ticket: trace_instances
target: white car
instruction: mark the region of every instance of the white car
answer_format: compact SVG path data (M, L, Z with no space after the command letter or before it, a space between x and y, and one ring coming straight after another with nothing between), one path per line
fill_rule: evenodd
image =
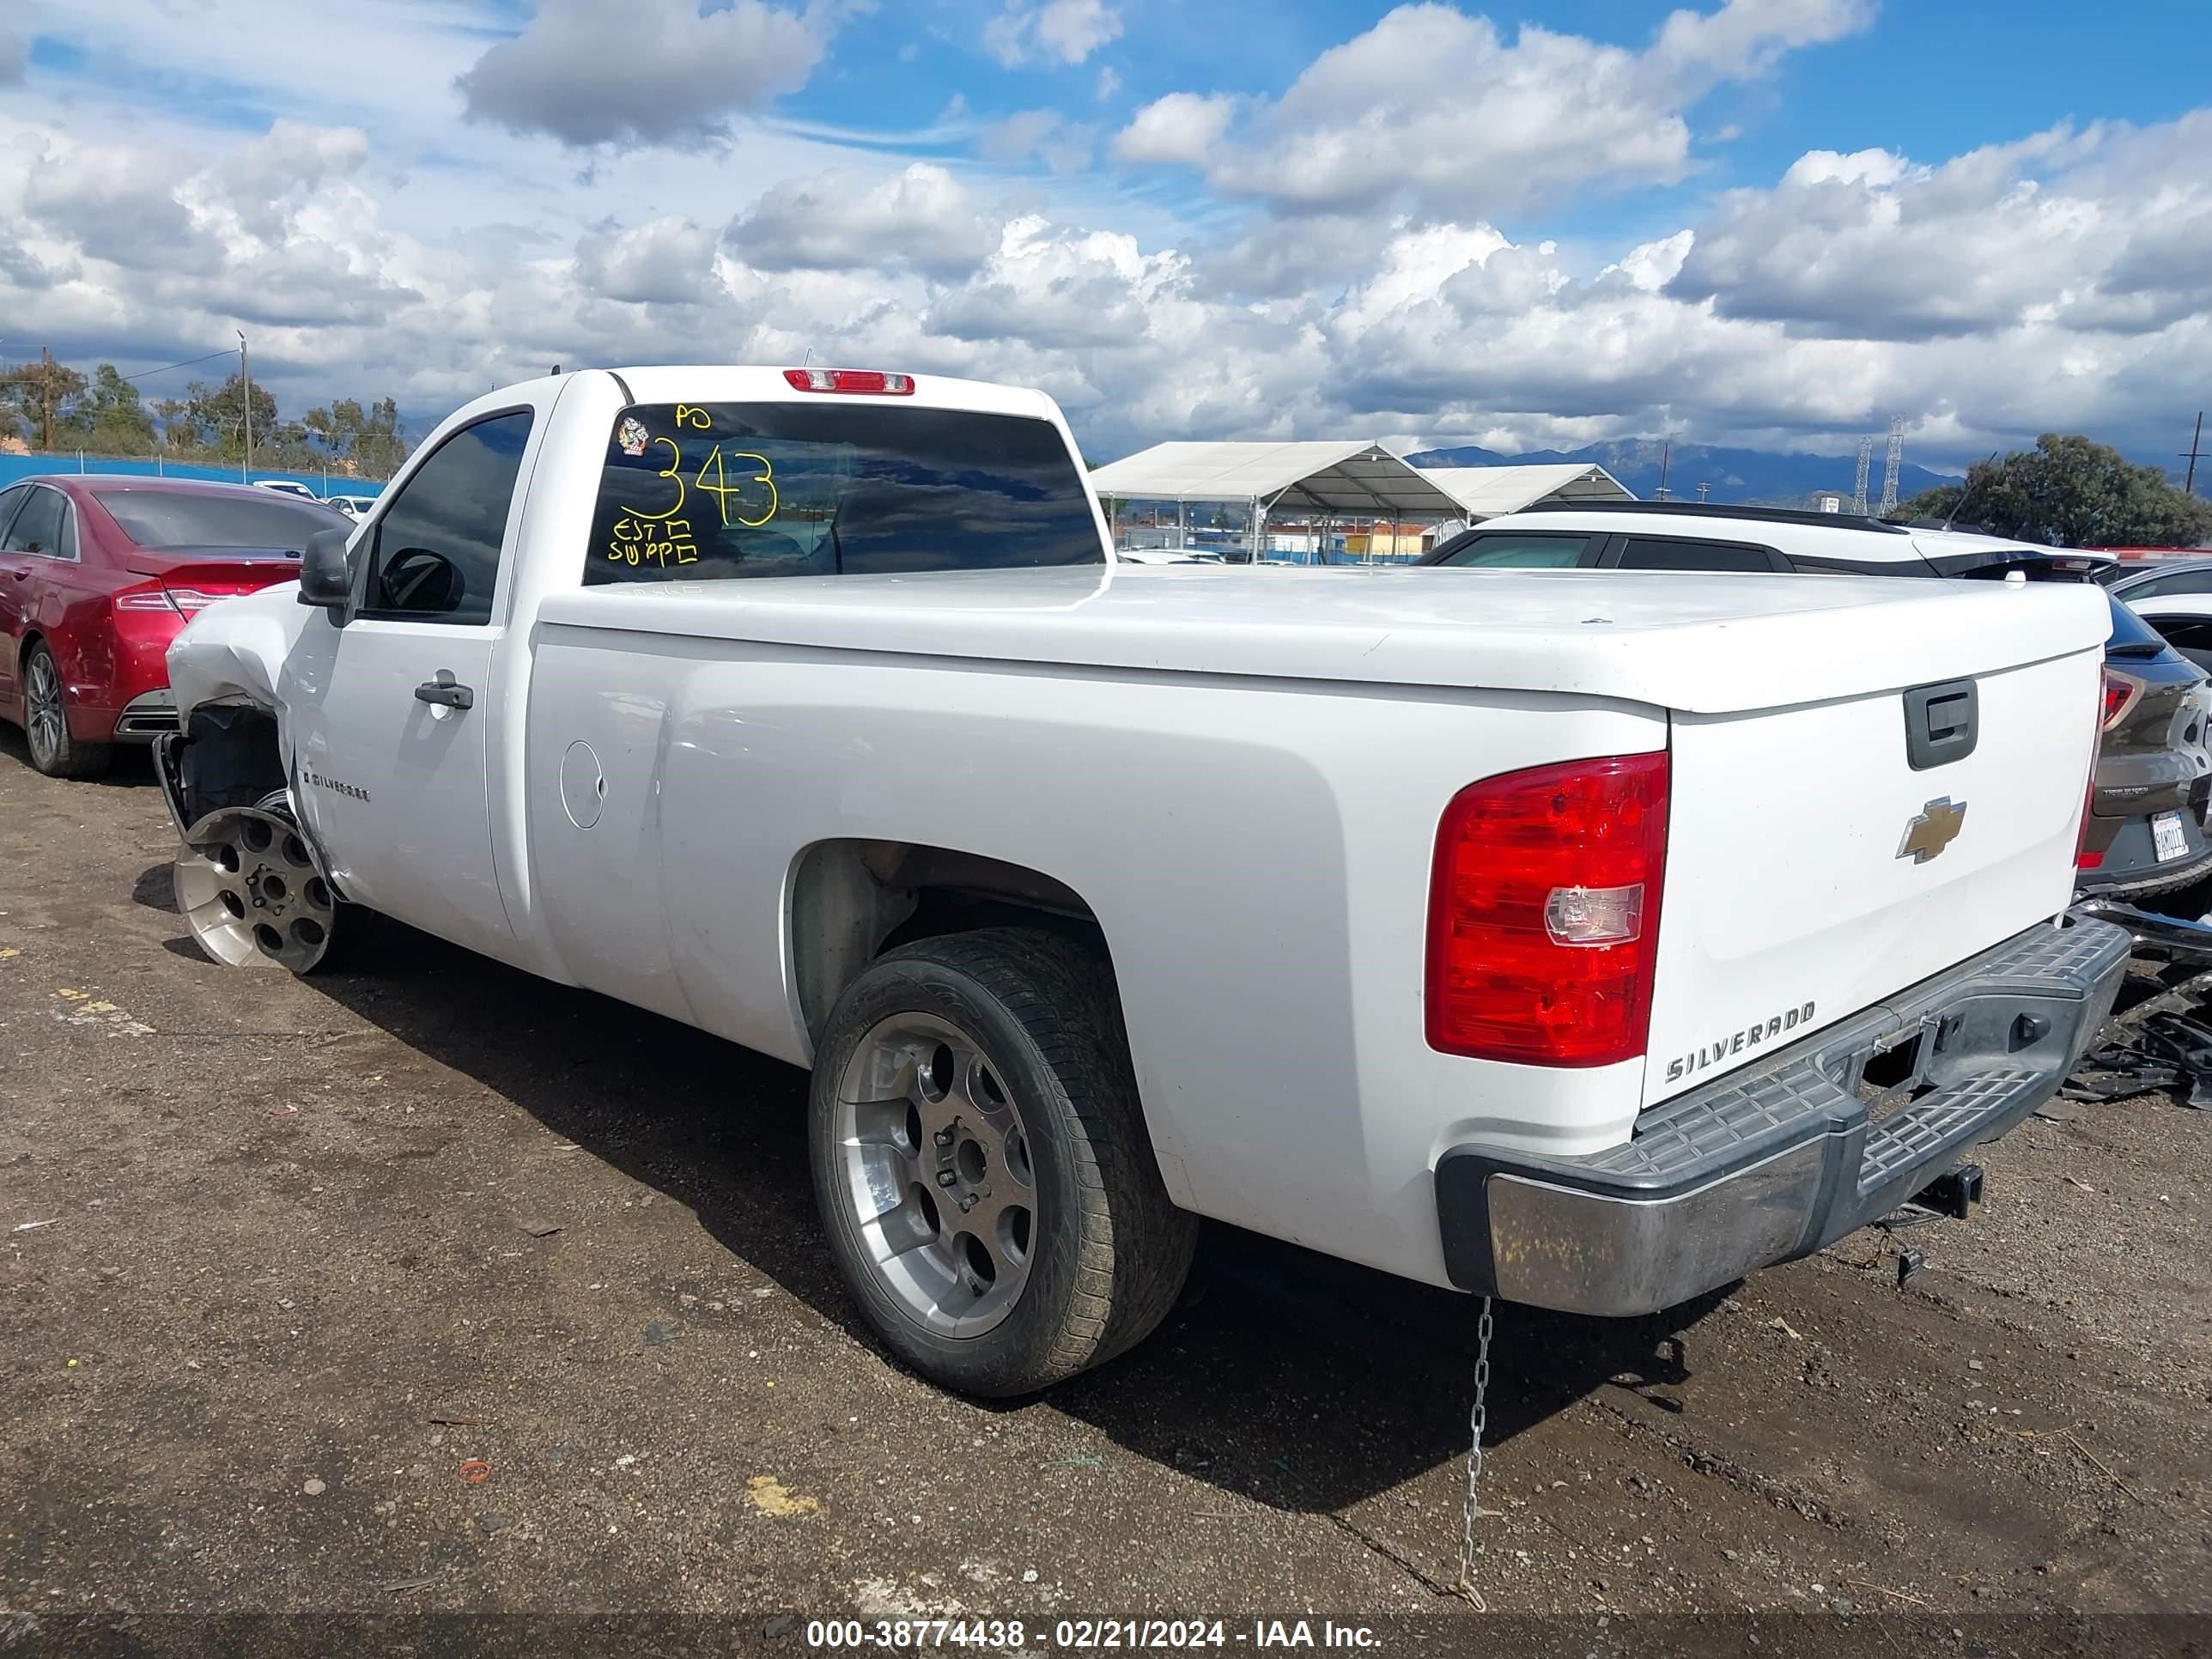
M2142 561L2113 566L2101 575L2108 592L2145 620L2178 651L2202 668L2212 672L2212 557L2196 556Z
M323 499L306 484L291 480L274 478L260 478L251 481L254 487L278 493L289 495L312 501L319 501Z
M224 961L312 969L361 904L495 958L813 1068L810 1141L827 1248L871 1328L927 1376L983 1395L1025 1393L1135 1344L1173 1305L1203 1214L1428 1282L1589 1314L1645 1313L1821 1246L1915 1198L1963 1210L1977 1183L1964 1158L2052 1094L2111 1004L2130 943L2120 927L2068 920L2108 611L2093 586L1565 573L1146 567L1117 560L1060 410L1038 392L876 371L653 366L513 386L449 416L352 532L316 538L296 585L228 602L196 617L168 659L185 730L160 748L159 773L182 835L179 900L204 948Z
M377 499L376 495L356 494L335 494L325 498L328 504L356 520L364 518L374 510Z

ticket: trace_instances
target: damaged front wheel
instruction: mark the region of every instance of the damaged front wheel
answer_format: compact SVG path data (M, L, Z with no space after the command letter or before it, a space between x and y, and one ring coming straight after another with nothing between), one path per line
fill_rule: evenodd
M308 974L325 961L340 922L339 905L327 877L278 796L255 807L229 807L210 813L189 830L174 866L175 899L197 942L211 958L231 966L270 962L297 974Z

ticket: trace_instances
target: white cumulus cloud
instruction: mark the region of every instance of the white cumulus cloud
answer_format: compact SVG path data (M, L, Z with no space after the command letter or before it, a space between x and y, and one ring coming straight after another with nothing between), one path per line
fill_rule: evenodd
M1082 63L1092 52L1121 36L1123 26L1118 9L1103 0L1045 0L1039 5L1026 0L1007 0L1004 9L986 24L982 37L986 51L1010 69L1032 59L1044 59L1072 65Z
M1174 94L1149 106L1116 142L1123 159L1201 165L1215 190L1293 214L1405 206L1442 217L1489 216L1553 203L1579 189L1680 181L1695 164L1685 111L1717 84L1762 74L1781 53L1863 27L1871 11L1863 0L1729 0L1712 13L1676 12L1641 52L1527 25L1509 40L1490 19L1436 3L1401 5L1358 37L1322 53L1278 99L1256 100L1232 140L1222 101Z
M1237 100L1231 94L1203 95L1178 91L1164 96L1146 106L1115 138L1112 149L1118 158L1129 163L1164 163L1204 167L1215 154L1237 112Z
M544 133L571 145L695 142L719 132L732 113L754 111L803 85L822 57L825 43L809 18L754 0L735 0L726 9L702 14L695 0L545 0L520 33L491 47L456 82L470 116L522 133Z

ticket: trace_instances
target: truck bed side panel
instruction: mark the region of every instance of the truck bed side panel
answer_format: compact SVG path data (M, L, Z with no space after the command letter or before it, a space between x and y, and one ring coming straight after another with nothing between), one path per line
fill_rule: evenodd
M572 978L800 1064L809 1059L785 939L790 880L805 850L828 838L906 841L1038 868L1079 893L1096 913L1115 961L1145 1106L1170 1191L1189 1208L1395 1271L1443 1283L1430 1166L1438 1148L1468 1139L1570 1153L1618 1141L1637 1109L1641 1065L1551 1073L1434 1054L1423 1039L1421 996L1428 878L1437 818L1452 793L1482 775L1566 758L1658 748L1667 728L1657 710L1534 694L1446 693L926 659L563 627L541 629L529 716L528 811L540 914ZM578 796L576 744L586 744L607 785L593 827L580 830L569 811Z

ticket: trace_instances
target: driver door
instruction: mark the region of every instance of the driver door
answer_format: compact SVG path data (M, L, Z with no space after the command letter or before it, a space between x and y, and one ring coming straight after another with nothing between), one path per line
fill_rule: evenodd
M323 614L309 623L300 643L291 695L295 799L346 897L474 950L504 956L514 940L494 867L486 767L490 669L504 615L501 572L509 571L535 413L524 407L489 415L453 432L404 478L354 544L356 605L342 629Z

